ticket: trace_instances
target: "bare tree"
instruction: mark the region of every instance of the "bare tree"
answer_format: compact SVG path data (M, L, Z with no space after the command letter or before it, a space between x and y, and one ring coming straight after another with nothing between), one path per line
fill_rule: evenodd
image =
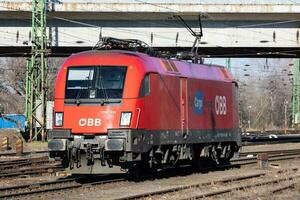
M64 62L65 58L53 58L49 59L48 65L49 67L48 74L48 95L47 99L51 101L55 100L54 99L54 95L55 85L56 77L58 70L62 64Z
M26 85L26 57L8 57L6 58L2 58L0 64L0 109L2 109L4 113L13 113L24 114L25 110L25 97L26 93L25 89ZM48 99L53 101L54 95L54 86L57 70L63 62L65 58L49 58L48 62L49 64L49 68L47 76L48 84Z

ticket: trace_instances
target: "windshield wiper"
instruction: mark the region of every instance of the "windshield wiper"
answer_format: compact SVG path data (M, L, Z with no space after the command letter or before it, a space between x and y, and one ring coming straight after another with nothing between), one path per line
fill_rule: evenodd
M90 87L89 81L92 69L91 71L90 69L89 74L81 85L76 97L75 102L78 107L81 103L80 98L82 94L82 91L84 87L85 86L83 86L85 82L86 84L85 88L86 86L88 90Z
M102 92L102 94L105 99L104 98L101 102L100 100L101 105L105 105L103 104L106 103L108 100L109 102L109 100L106 88L105 89L104 81L102 75L102 70L100 67L98 73L100 88L97 89L100 89Z
M101 107L102 106L105 104L116 103L121 103L121 100L117 99L104 99L100 100Z

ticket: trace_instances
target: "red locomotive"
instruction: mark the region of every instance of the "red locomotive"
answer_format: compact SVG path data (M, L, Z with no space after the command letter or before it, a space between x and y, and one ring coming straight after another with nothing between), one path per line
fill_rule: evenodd
M79 53L71 56L64 62L57 76L55 92L54 117L54 128L48 134L50 157L61 157L65 166L74 170L80 167L84 172L93 173L98 168L106 166L112 167L117 166L127 169L142 163L150 167L157 167L169 164L173 165L183 160L196 160L201 157L210 157L218 163L227 162L239 148L241 141L239 126L237 94L237 84L227 69L219 66L198 64L152 57L146 54L127 51L116 50L104 51L95 50Z

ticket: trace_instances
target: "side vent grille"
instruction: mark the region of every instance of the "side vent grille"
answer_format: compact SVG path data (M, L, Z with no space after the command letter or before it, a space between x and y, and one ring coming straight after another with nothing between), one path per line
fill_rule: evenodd
M167 72L176 73L180 73L176 66L176 64L172 61L162 59L161 62L164 68Z
M173 69L172 69L170 64L169 61L165 60L162 60L163 65L166 71L173 71Z
M173 61L169 61L169 63L172 68L174 72L179 72L174 62Z

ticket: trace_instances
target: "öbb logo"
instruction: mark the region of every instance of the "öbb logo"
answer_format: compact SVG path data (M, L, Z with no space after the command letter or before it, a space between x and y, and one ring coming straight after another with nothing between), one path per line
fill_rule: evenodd
M203 93L201 91L197 91L195 94L194 99L194 112L199 115L203 114Z
M217 115L226 115L227 111L226 98L226 96L216 96L215 99L215 110Z
M97 118L81 118L79 121L79 126L100 126L101 124L101 119Z

